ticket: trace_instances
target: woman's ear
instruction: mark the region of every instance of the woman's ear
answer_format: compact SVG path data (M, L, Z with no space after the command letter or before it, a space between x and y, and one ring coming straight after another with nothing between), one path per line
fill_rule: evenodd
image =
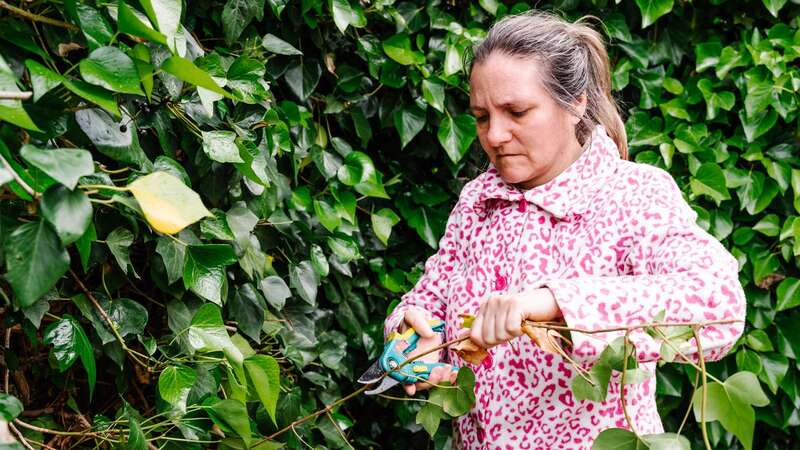
M574 109L575 113L571 118L573 125L577 125L582 119L586 111L588 100L585 92L577 98L573 104Z

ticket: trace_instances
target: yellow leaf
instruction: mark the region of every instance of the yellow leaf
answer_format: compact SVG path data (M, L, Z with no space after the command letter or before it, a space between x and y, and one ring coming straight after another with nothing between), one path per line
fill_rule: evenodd
M155 231L167 234L174 234L204 217L212 215L203 204L198 194L184 184L176 177L166 172L154 172L137 179L127 187L139 203L147 221Z

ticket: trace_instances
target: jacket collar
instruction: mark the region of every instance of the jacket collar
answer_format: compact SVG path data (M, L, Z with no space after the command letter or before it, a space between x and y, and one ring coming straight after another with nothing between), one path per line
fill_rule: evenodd
M476 203L479 210L488 211L493 200L516 202L525 200L547 211L556 218L562 219L569 215L586 213L591 201L616 170L620 158L618 148L602 126L598 125L593 132L589 147L567 169L545 184L526 190L522 190L506 183L501 179L496 168L492 165L481 177L483 181Z

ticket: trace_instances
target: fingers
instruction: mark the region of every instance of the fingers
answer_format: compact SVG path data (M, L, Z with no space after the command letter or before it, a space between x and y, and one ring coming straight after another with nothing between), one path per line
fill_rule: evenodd
M470 337L476 344L486 348L508 341L522 334L521 325L524 316L523 299L517 296L495 295L485 300L482 304L473 322L470 333Z
M417 334L424 338L429 338L435 335L424 313L418 309L412 308L405 312L404 320L407 325L414 328Z
M446 365L448 366L439 366L432 369L427 382L420 382L412 384L403 385L405 392L412 397L416 392L423 390L427 390L436 385L441 385L444 381L448 381L452 383L455 383L457 377L457 373L452 366Z

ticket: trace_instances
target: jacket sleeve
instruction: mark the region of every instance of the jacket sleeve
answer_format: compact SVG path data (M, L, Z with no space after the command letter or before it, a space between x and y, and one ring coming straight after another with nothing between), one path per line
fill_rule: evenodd
M654 322L696 323L720 320L738 320L734 323L708 325L698 331L705 360L718 360L728 352L743 331L746 300L738 275L738 263L720 243L696 224L696 214L686 203L672 177L664 171L658 171L653 182L655 186L653 197L629 219L635 222L634 241L627 256L630 275L590 277L553 280L543 284L552 291L569 328L594 330ZM577 361L587 363L595 361L608 343L625 332L591 334L572 331L572 354ZM662 343L639 328L629 334L630 341L636 346L638 361L643 362L659 360ZM690 360L696 361L698 357L695 339L691 337L686 344L677 348Z
M449 215L444 234L439 243L438 251L429 257L424 266L424 272L413 288L402 297L400 302L385 320L384 329L384 337L396 329L402 322L405 312L412 308L417 308L426 312L429 318L445 319L446 303L451 276L463 261L462 206L465 202L463 192L458 202Z

